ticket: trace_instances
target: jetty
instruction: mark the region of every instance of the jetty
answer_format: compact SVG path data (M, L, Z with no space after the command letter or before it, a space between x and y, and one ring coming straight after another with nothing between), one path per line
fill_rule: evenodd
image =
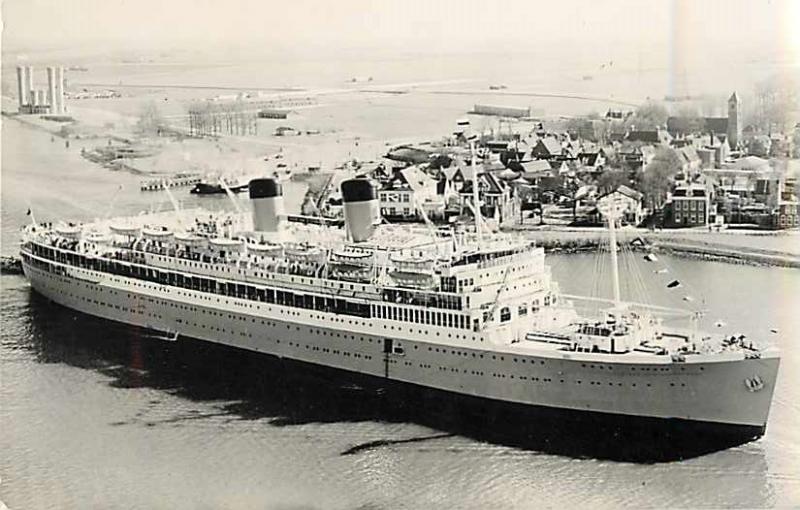
M201 182L202 178L202 175L198 173L182 173L169 177L163 177L150 179L141 181L140 186L140 191L158 191L163 190L165 186L170 188L177 187L182 187L193 186Z

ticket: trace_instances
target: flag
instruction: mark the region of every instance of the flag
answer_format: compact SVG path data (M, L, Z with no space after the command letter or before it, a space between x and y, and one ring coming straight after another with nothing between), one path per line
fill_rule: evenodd
M658 259L655 255L651 253L644 256L644 259L650 262L654 262L658 261Z
M676 288L680 286L681 284L678 280L674 280L667 284L667 288Z

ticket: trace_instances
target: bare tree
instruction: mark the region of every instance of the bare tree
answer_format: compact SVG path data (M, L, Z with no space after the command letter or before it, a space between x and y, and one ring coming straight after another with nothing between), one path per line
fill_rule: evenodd
M151 101L144 104L141 108L137 122L137 130L141 133L148 136L159 135L166 126L166 123L158 108L158 107L154 101Z
M663 104L651 100L640 106L632 116L628 119L627 124L634 127L639 130L654 129L665 125L669 114Z
M667 194L670 190L675 177L681 170L681 162L679 157L673 149L669 148L659 148L653 160L644 168L637 173L636 180L636 186L639 191L643 193L652 211L658 209L664 204Z

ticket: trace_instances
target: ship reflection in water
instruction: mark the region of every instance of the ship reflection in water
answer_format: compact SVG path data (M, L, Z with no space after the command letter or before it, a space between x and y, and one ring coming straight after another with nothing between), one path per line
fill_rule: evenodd
M170 342L148 337L146 332L79 314L53 304L30 290L21 279L13 277L14 286L4 285L3 316L4 389L0 390L6 411L0 411L9 444L3 444L3 501L14 507L50 506L54 502L79 505L89 499L103 507L125 500L137 506L167 505L176 508L235 501L240 506L279 504L394 507L401 500L413 506L441 500L462 508L493 506L524 508L546 495L549 504L633 504L651 506L691 506L701 501L721 506L767 506L786 499L786 493L773 489L797 482L782 466L791 465L791 445L775 445L784 454L774 462L764 443L781 437L781 417L775 416L769 434L759 441L681 462L651 463L694 456L714 449L695 442L679 452L658 449L660 437L638 438L610 429L526 417L442 398L427 392L410 396L398 388L383 389L331 378L330 374L200 342ZM107 473L101 480L90 473Z

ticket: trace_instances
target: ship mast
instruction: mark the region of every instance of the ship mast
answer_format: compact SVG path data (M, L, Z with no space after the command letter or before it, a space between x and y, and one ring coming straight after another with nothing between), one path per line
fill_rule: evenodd
M617 310L621 309L621 300L619 280L618 258L617 249L616 227L617 215L614 213L610 213L608 217L610 243L612 278L614 305Z
M613 294L614 308L618 311L622 309L622 305L620 291L619 277L618 256L617 251L618 247L616 233L616 222L621 216L624 209L624 204L617 202L611 195L608 201L599 205L600 211L607 219L609 230Z
M481 225L482 218L481 217L479 202L478 181L476 162L476 153L474 140L470 140L471 163L472 175L473 209L474 214L477 239L479 249L483 245L483 241Z

